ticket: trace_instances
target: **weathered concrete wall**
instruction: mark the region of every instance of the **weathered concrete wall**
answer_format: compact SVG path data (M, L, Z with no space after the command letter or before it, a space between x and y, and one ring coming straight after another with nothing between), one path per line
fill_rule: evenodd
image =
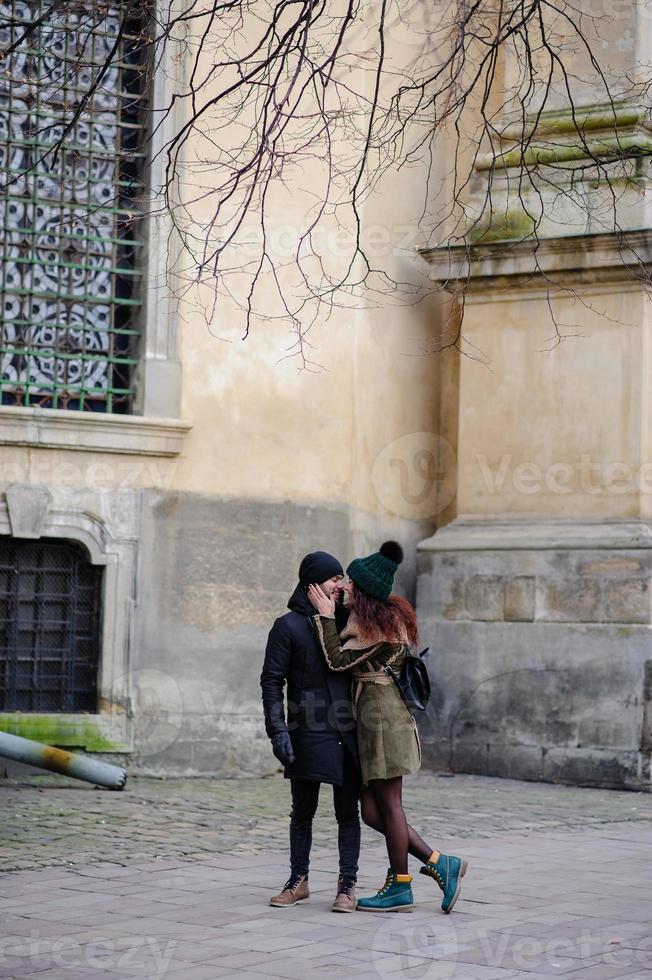
M143 501L142 549L139 561L136 639L131 677L134 702L134 771L186 774L215 773L223 776L272 772L277 766L264 733L259 682L266 636L275 618L285 612L287 600L296 583L298 565L305 552L327 547L345 563L352 557L350 508L220 499L190 494L148 494ZM392 529L404 542L409 557L399 576L399 585L408 593L414 593L416 542L426 527L399 522ZM367 523L379 535L387 522L367 515Z
M333 550L343 562L376 549L385 537L398 537L407 552L400 587L414 595L416 542L432 532L436 503L420 460L424 452L432 462L441 408L437 359L423 356L441 316L426 303L418 307L396 307L390 292L386 309L343 310L314 324L311 333L312 371L299 371L300 361L286 359L290 323L265 325L242 344L242 315L221 308L212 333L195 305L182 303L178 354L182 369L182 417L191 426L178 456L165 457L38 446L0 446L0 514L4 490L16 485L47 489L66 517L46 528L45 535L79 537L86 521L96 528L98 560L124 544L137 559L133 570L120 561L120 586L109 585L104 613L108 625L116 619L120 638L103 650L101 710L89 736L85 717L29 719L46 741L101 752L130 751L132 771L233 774L270 772L277 767L263 733L258 679L266 635L274 619L284 612L302 554L319 547ZM418 182L408 182L409 191L384 203L380 194L369 218L387 233L382 260L400 277L417 261L402 248L418 207ZM109 726L111 738L99 745L97 734ZM28 724L14 714L11 726Z
M296 583L299 562L307 551L330 548L345 564L359 552L353 542L363 540L366 551L376 547L384 534L394 535L405 543L406 560L398 576L399 588L414 596L416 543L432 528L429 523L352 511L350 506L232 499L174 491L66 485L45 488L27 483L8 495L0 492L0 534L16 533L20 537L38 524L42 537L75 540L86 549L90 561L103 566L104 590L102 649L99 677L101 698L99 714L9 713L0 716L0 728L50 744L123 761L135 772L236 775L269 773L278 768L264 733L259 678L267 634L275 618L285 612L287 600ZM78 469L62 469L71 479Z
M447 301L413 303L414 293L399 296L390 283L410 281L429 290L425 268L416 255L428 160L425 156L400 175L386 176L361 205L365 239L374 265L388 272L380 291L359 301L348 297L312 320L312 307L304 316L306 365L297 354L295 324L280 309L274 277L262 277L254 304L273 319L255 320L246 341L243 310L223 291L215 309L213 285L184 293L180 311L179 357L182 367L182 417L192 424L181 455L167 471L165 483L144 494L133 665L135 766L147 771L258 773L277 768L262 730L259 677L266 634L275 618L285 611L302 555L313 549L331 549L346 565L351 558L374 551L385 537L398 537L407 553L399 587L414 596L416 543L433 530L438 501L431 491L442 412L438 359L427 354L438 347L440 328L448 313ZM270 247L279 246L304 226L324 164L315 159L293 175L292 185L270 191ZM328 239L324 253L328 265L345 265L346 245ZM181 192L197 198L191 166ZM196 133L187 158L203 154L201 134ZM196 204L203 222L211 202ZM441 175L449 168L443 156Z
M435 695L422 728L425 764L468 772L592 785L650 789L650 672L652 668L652 610L651 596L652 550L648 547L562 547L563 528L554 547L543 549L496 546L474 550L446 550L443 531L439 548L433 548L437 535L419 552L418 605L424 640L434 649L430 667Z

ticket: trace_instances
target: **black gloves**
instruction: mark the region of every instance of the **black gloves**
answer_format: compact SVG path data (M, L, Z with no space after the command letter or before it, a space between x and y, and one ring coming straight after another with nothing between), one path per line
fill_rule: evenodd
M295 760L292 744L287 730L274 735L271 739L274 756L285 766L291 765Z

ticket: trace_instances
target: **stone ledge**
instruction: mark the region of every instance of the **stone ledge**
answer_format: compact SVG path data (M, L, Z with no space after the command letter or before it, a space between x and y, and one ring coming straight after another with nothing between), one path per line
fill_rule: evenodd
M549 276L553 276L555 285L563 286L566 280L574 286L584 283L626 282L643 284L652 264L652 230L641 229L621 233L580 234L538 239L525 233L512 239L466 245L462 244L419 249L419 254L431 267L430 278L451 290L461 289L480 292L504 290L508 288L535 289Z
M615 520L603 521L571 519L535 519L475 518L460 516L417 545L418 552L469 550L612 549L652 548L652 524L641 520Z
M175 419L153 418L26 407L4 406L0 409L0 444L82 451L174 457L182 451L184 437L191 427L190 423Z
M649 155L652 145L648 113L642 105L626 101L618 103L590 105L578 110L576 107L531 114L509 122L499 135L500 147L499 152L478 154L474 168L479 171L573 161L594 160L598 161L621 160L626 156Z
M635 750L572 746L547 747L496 741L481 744L463 739L433 739L429 741L421 737L424 765L440 770L449 767L451 772L480 776L552 783L570 786L597 787L614 790L627 789L649 793L651 789L644 756Z

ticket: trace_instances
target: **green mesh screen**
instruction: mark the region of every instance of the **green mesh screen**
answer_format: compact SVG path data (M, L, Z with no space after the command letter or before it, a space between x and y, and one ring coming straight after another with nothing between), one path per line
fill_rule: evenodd
M134 3L0 1L0 305L0 395L2 404L127 413L132 410L134 365L137 359L141 304L142 207L145 158L147 58L143 14ZM77 114L77 119L54 156L53 149ZM79 115L79 101L95 88L88 104Z

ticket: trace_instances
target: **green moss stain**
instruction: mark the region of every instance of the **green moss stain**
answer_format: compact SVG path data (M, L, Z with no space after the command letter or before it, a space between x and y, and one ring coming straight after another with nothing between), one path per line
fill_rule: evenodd
M108 738L102 730L102 725L96 716L84 716L63 714L59 715L32 713L0 713L0 730L11 734L56 747L79 748L93 752L126 752L130 749L122 742Z
M532 142L524 149L517 145L503 153L491 154L483 154L477 158L475 166L476 171L499 170L525 166L530 167L579 162L583 160L605 162L626 158L644 157L652 154L652 137L646 133L631 132L626 134L587 139L580 139L569 142L550 143ZM543 134L538 129L536 135L539 139Z
M604 162L617 159L646 156L652 154L652 137L640 134L635 135L588 140L584 142L551 144L547 145L531 144L524 152L520 147L495 155L484 155L477 160L476 170L505 169L524 166L529 167L577 162L582 160Z
M532 216L520 210L509 210L505 213L492 215L489 221L478 224L468 231L467 240L475 244L488 243L504 240L522 240L531 236L534 232L535 222Z
M570 110L542 113L540 117L530 115L526 119L525 129L531 131L536 123L536 135L553 135L609 129L630 128L643 123L645 119L645 110L641 107L629 105L601 105L583 109L579 108L572 112Z

